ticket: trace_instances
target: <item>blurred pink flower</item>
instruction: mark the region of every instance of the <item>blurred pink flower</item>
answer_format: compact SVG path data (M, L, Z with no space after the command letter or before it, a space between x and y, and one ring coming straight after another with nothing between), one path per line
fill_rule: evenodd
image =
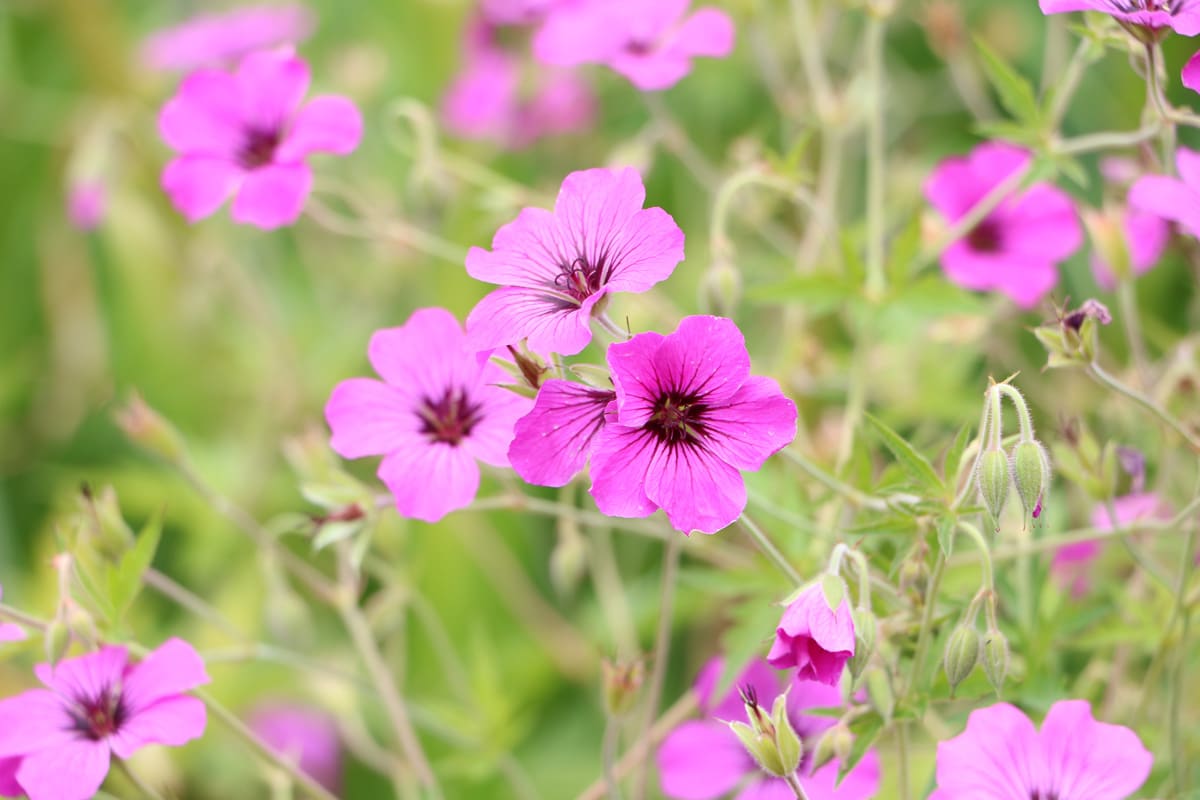
M96 652L50 665L39 664L34 671L47 689L34 689L0 702L0 758L20 758L15 778L33 800L86 800L96 793L109 771L111 755L126 759L148 744L181 745L202 735L207 721L204 702L183 693L209 681L203 662L191 645L179 639L170 639L137 664L130 664L125 647L107 646Z
M69 186L67 201L68 219L74 227L82 231L91 231L99 225L105 214L107 203L106 187L98 181L81 181Z
M477 460L496 467L509 467L507 453L516 421L531 409L532 401L500 387L510 376L488 359L488 353L470 348L456 318L443 308L428 308L415 311L404 326L377 331L371 338L367 357L383 381L359 377L336 385L324 411L332 433L331 447L345 458L384 455L377 472L394 496L398 512L404 516L435 522L449 512L469 505L474 498L481 478Z
M1070 588L1072 597L1078 599L1090 591L1090 566L1103 550L1104 540L1093 539L1062 546L1056 550L1051 565L1051 572L1062 585ZM1170 507L1156 493L1132 493L1114 499L1113 504L1118 526L1125 526L1137 520L1163 518L1170 515ZM1106 503L1099 503L1094 507L1091 518L1091 527L1101 531L1112 530L1113 526Z
M342 759L340 739L333 719L323 712L297 704L279 703L268 703L256 707L248 716L247 723L260 739L282 756L296 764L303 772L334 794L341 792L342 774Z
M468 24L463 46L464 68L447 91L443 101L442 113L449 131L464 138L492 140L512 148L526 147L541 137L588 129L593 123L596 111L595 98L590 88L580 77L566 70L541 68L522 79L522 60L497 42L495 28L480 18Z
M235 9L224 13L199 16L151 35L144 42L141 49L141 60L150 67L163 70L189 71L198 67L226 65L255 50L302 41L310 35L315 25L314 16L308 8L297 4L252 6Z
M593 438L603 428L606 409L616 396L614 392L557 379L547 380L540 388L532 410L516 424L513 441L508 452L513 467L522 478L531 484L547 486L564 486L583 469L590 454Z
M1024 308L1031 308L1049 292L1059 279L1056 265L1076 251L1082 242L1082 231L1070 197L1050 184L1038 183L1002 202L964 237L950 245L941 255L941 265L949 280L967 289L1000 291ZM1006 143L990 142L977 146L968 156L949 158L940 163L923 186L927 201L951 224L968 214L985 196L1014 173L1025 168L1032 157L1027 151Z
M846 663L854 654L856 642L854 626L848 601L844 596L836 609L831 610L820 581L807 587L785 610L775 633L775 639L767 658L769 665L779 669L796 668L798 679L815 681L832 686L837 686Z
M643 292L670 275L684 255L684 235L669 214L659 208L644 209L645 190L640 175L632 169L593 169L571 173L563 181L553 212L529 207L495 233L492 252L473 246L466 257L466 269L473 278L502 286L484 297L467 316L468 337L474 350L488 349L527 340L533 352L572 355L583 349L591 339L590 318L611 292Z
M547 65L572 66L588 63L603 63L627 78L638 88L645 91L667 89L691 72L693 57L725 57L733 50L735 34L732 19L723 11L707 6L687 15L692 0L578 0L555 7L535 36L533 46L536 57Z
M21 763L21 758L0 758L0 797L18 798L24 796L24 791L16 779L16 773Z
M1178 147L1176 151L1176 162L1179 178L1163 175L1146 175L1137 180L1129 191L1129 207L1179 223L1184 230L1193 236L1200 236L1200 153L1185 147Z
M21 641L26 638L26 631L20 626L15 624L5 623L0 623L0 643ZM3 587L0 585L0 600L3 596Z
M780 676L761 660L750 663L722 698L713 697L723 666L720 658L708 661L694 685L703 719L681 723L669 734L656 752L663 795L676 800L714 800L742 786L736 800L791 800L795 796L784 780L764 775L725 722L747 720L739 689L755 694L763 707L769 709L782 690ZM810 800L864 800L875 796L879 787L880 764L875 750L870 748L840 784L836 783L840 764L836 759L812 771L812 753L821 734L835 723L831 717L804 714L808 708L836 708L844 705L838 690L813 681L790 680L787 707L790 722L801 739L804 753L797 775Z
M929 800L980 800L984 798L1041 798L1045 800L1123 800L1135 792L1148 777L1154 759L1132 729L1095 721L1088 703L1080 699L1056 702L1049 710L1039 732L1024 713L1010 704L1001 703L971 712L964 733L938 744L936 773L937 787Z
M1157 264L1165 249L1170 235L1169 223L1158 215L1134 208L1127 208L1121 216L1122 231L1129 256L1129 265L1134 276L1144 274ZM1116 279L1109 265L1094 248L1091 259L1091 267L1098 284L1107 291L1116 287Z
M479 12L486 21L496 25L527 25L538 21L557 6L563 5L571 0L480 0Z
M1193 36L1200 32L1200 5L1194 0L1039 0L1042 13L1049 14L1082 11L1097 11L1108 14L1123 23L1154 29L1169 28L1184 36Z
M181 155L169 163L162 174L162 185L176 207L192 222L211 215L233 194L232 219L268 230L296 221L311 189L312 173L304 158L318 151L345 155L357 148L362 132L362 118L354 103L342 96L319 96L302 105L310 80L308 65L287 49L258 52L245 57L233 74L219 70L201 70L189 76L159 115L161 136Z
M709 316L685 317L673 334L643 333L609 347L606 355L617 395L606 411L606 423L596 435L591 456L592 494L600 511L614 517L646 517L661 507L677 531L713 533L736 521L748 501L741 470L756 471L773 454L791 442L796 433L797 409L772 378L750 376L750 360L741 332L731 320Z

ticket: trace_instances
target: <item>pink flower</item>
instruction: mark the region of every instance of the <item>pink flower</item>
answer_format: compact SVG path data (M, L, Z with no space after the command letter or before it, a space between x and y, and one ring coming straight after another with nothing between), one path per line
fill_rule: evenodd
M278 45L298 42L308 37L314 28L315 18L306 7L299 5L245 6L225 13L199 16L181 24L158 32L147 38L141 49L142 62L155 69L186 71L205 66L221 66L253 51Z
M202 735L206 724L206 708L200 700L182 693L210 681L203 662L192 646L179 639L170 639L139 663L130 665L125 647L107 646L96 652L59 662L55 667L43 663L34 669L38 677L49 689L34 689L0 702L0 758L20 758L15 778L32 800L84 800L93 796L107 776L112 754L124 760L148 744L181 745Z
M971 712L965 732L937 745L937 788L929 800L969 800L1031 798L1062 800L1122 800L1137 790L1149 775L1153 759L1132 729L1094 721L1088 702L1080 700L1062 700L1051 706L1039 732L1024 713L1006 702Z
M601 512L617 517L645 517L661 507L676 530L713 533L735 521L746 505L746 490L740 470L758 471L767 458L791 442L796 432L797 410L772 378L750 376L750 361L741 332L731 320L708 316L686 317L673 334L644 333L610 346L606 354L617 396L607 409L605 425L596 433L591 454L592 494Z
M508 454L513 467L522 478L532 484L547 486L564 486L585 467L593 440L604 424L606 407L615 399L616 393L553 378L540 387L532 411L517 422Z
M295 222L311 189L312 173L304 158L315 151L346 155L358 146L363 124L357 108L344 96L320 96L301 106L309 84L309 68L287 49L253 53L242 60L235 73L206 69L191 74L160 113L159 126L166 143L181 154L163 170L162 185L176 207L192 222L213 214L230 196L236 195L231 212L235 221L270 229Z
M17 781L16 774L21 762L21 758L0 758L0 797L7 797L14 798L24 796L25 792Z
M1155 214L1133 208L1127 208L1121 216L1122 233L1129 258L1129 265L1134 276L1143 274L1157 264L1167 244L1170 234L1169 226L1164 219ZM1108 264L1095 249L1091 259L1091 267L1098 284L1104 289L1111 290L1116 287L1116 277Z
M571 173L564 180L552 212L537 208L525 208L514 221L501 227L494 236L492 252L472 247L466 258L467 271L477 279L503 286L483 298L467 317L468 338L475 349L488 349L528 339L529 349L541 353L556 352L567 355L578 353L591 341L590 318L611 291L643 292L670 275L683 256L684 235L669 214L659 208L642 209L646 191L636 170L593 169Z
M1024 308L1031 308L1058 282L1057 264L1079 249L1083 235L1070 197L1051 185L1039 183L1005 200L964 237L950 245L941 255L941 265L949 280L967 289L1000 291ZM941 162L924 185L925 198L951 223L961 219L1002 181L1026 167L1031 158L1029 152L1005 143L991 142L979 145L966 157L949 158Z
M1200 153L1182 146L1176 149L1176 162L1179 178L1162 175L1147 175L1138 179L1130 189L1129 206L1143 212L1176 222L1188 233L1194 236L1200 236Z
M5 623L0 623L0 643L21 641L26 638L26 632L20 625ZM0 600L3 596L3 587L0 585Z
M1056 550L1051 565L1051 571L1061 585L1070 587L1072 597L1079 599L1090 590L1089 572L1092 563L1102 552L1104 540L1093 539L1062 546ZM1170 509L1157 494L1138 492L1115 498L1113 502L1117 525L1126 526L1138 520L1169 517ZM1101 531L1113 530L1113 524L1106 504L1100 503L1094 507L1091 518L1091 527Z
M475 497L481 476L476 459L495 467L509 467L507 453L516 421L531 408L531 401L496 385L509 381L508 374L488 360L488 355L470 348L456 319L443 308L428 308L415 311L404 326L377 331L371 338L367 356L383 381L363 378L348 379L336 386L324 412L332 432L331 448L346 458L383 455L377 474L393 494L400 515L435 522L451 511L468 506Z
M578 0L553 9L533 40L534 54L544 63L561 66L574 66L586 63L603 63L627 78L640 90L659 90L671 87L691 71L691 59L695 57L726 57L732 50L735 36L732 21L726 13L716 8L704 7L684 18L692 0Z
M694 687L704 719L682 723L668 735L656 753L663 795L676 800L713 800L741 787L736 800L791 800L795 796L784 780L764 775L725 722L746 720L746 713L738 689L753 691L762 707L769 709L781 691L780 676L762 661L753 661L738 677L728 692L719 699L713 697L722 668L722 659L713 659L703 668ZM821 734L835 723L833 718L804 714L808 708L839 707L843 704L839 692L821 684L797 679L789 682L788 715L795 731L801 737L804 756L797 774L810 800L863 800L875 796L879 786L879 763L876 751L870 749L838 785L839 763L836 759L813 771L811 755Z
M299 705L276 703L258 706L248 715L247 724L268 746L297 765L305 773L334 794L340 793L342 780L342 758L340 741L334 721L325 713Z
M856 641L854 626L848 601L844 596L836 609L831 609L819 581L805 589L785 610L776 631L775 639L767 658L769 665L781 669L795 668L799 679L816 681L832 686L838 685L846 663L854 654Z
M556 7L562 5L570 0L480 0L479 10L484 19L495 25L521 25L533 23L539 20Z
M541 68L523 81L521 60L498 44L495 28L480 18L468 25L464 43L465 64L463 70L447 91L443 104L443 113L448 129L464 138L493 140L512 148L526 147L543 136L567 133L588 128L595 121L596 101L588 85L569 71Z
M96 181L81 181L71 186L68 191L67 206L68 219L75 228L82 231L90 231L98 227L104 216L107 204L107 193L104 185Z
M1193 36L1200 32L1200 4L1195 0L1039 0L1041 11L1045 14L1050 14L1081 11L1097 11L1109 14L1123 24L1139 26L1152 29L1169 28L1184 36Z

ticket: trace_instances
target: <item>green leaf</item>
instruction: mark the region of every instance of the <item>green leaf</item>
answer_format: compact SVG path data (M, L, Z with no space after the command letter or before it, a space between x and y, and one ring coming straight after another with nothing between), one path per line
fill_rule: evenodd
M943 466L944 481L947 486L956 489L958 472L961 465L962 456L970 440L972 427L968 424L961 427L946 454Z
M979 38L975 38L975 44L980 54L985 74L995 90L1003 107L1016 119L1031 128L1040 129L1042 125L1042 114L1033 86L1002 59Z
M955 528L958 520L953 516L946 516L939 520L937 526L937 535L939 547L944 557L949 558L952 554Z
M939 494L943 491L944 487L927 458L914 449L910 444L891 428L874 416L868 413L865 417L883 443L891 452L903 469L914 479L923 486Z
M141 590L144 573L150 567L161 539L162 525L162 518L160 514L152 518L138 535L134 547L124 554L116 568L109 572L109 597L116 617L113 621L119 623Z
M854 738L853 745L848 758L839 766L838 783L842 780L861 760L878 738L884 727L884 719L877 711L871 710L852 721L849 726Z

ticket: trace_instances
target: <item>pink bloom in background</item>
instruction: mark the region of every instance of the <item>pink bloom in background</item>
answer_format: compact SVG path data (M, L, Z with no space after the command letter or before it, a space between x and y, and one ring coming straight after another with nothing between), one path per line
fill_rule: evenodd
M319 96L302 105L310 80L308 65L286 49L255 53L245 58L234 73L208 69L193 73L182 83L177 94L163 108L158 121L162 137L180 155L168 164L162 175L162 186L176 206L191 223L212 214L231 196L235 196L231 211L235 221L269 229L292 223L299 217L311 188L313 174L304 159L317 151L344 155L356 149L362 134L362 116L345 96Z
M323 712L300 705L283 703L272 703L258 706L248 715L247 724L268 746L297 765L303 772L333 793L340 793L342 781L342 757L340 740L334 720Z
M615 399L615 393L563 380L555 379L545 382L540 388L532 410L516 424L514 438L508 452L513 467L522 478L531 484L547 486L564 486L585 467L593 440L604 424L606 407Z
M253 51L282 44L296 43L308 37L315 26L315 19L310 10L300 5L264 5L240 8L225 13L199 16L173 27L157 32L146 39L141 48L141 60L149 67L164 70L188 71L204 66L223 66Z
M574 66L587 63L603 63L628 79L640 90L659 90L671 87L691 71L691 60L696 57L725 57L733 50L735 33L733 24L727 13L712 7L704 7L688 15L690 0L579 0L554 8L534 38L534 54L544 63L561 66Z
M68 219L75 228L82 231L90 231L98 227L104 216L107 205L107 193L104 185L96 181L80 181L69 187L67 201L67 211Z
M741 470L757 471L770 456L790 443L796 434L797 409L772 378L750 376L750 361L742 334L731 320L708 316L686 317L673 334L644 333L610 346L606 354L617 396L607 409L606 423L596 435L591 455L592 494L601 512L614 517L645 517L661 507L677 531L714 533L737 520L748 500Z
M483 298L467 317L467 332L472 346L480 351L525 340L533 352L572 355L583 349L591 339L590 318L610 292L643 292L670 275L683 256L684 235L669 214L659 208L644 209L645 189L637 170L593 169L571 173L563 181L553 212L538 208L524 208L515 220L496 231L491 252L474 246L466 256L466 268L473 278L503 286Z
M324 411L332 433L331 447L345 458L384 455L377 472L394 496L400 515L435 522L451 511L468 506L474 498L481 478L477 460L496 467L509 467L507 453L516 421L531 409L531 400L497 386L510 380L508 374L488 360L488 354L469 347L458 321L441 307L416 310L403 327L380 330L372 336L368 350L370 362L383 381L364 378L347 379L336 386Z
M0 758L0 797L19 797L24 796L24 791L16 779L16 773L20 763L20 758Z
M539 21L547 13L556 7L564 4L571 0L480 0L479 11L485 20L495 25L525 25Z
M782 690L779 674L760 660L748 665L721 699L713 696L722 670L722 659L713 659L703 668L694 687L704 719L682 723L666 737L656 755L663 795L676 800L713 800L741 787L736 800L791 800L795 796L784 780L763 774L726 723L730 721L746 721L746 713L738 689L748 689L756 695L761 706L769 710ZM839 691L821 684L802 680L792 680L787 704L789 719L802 741L804 754L797 774L810 800L864 800L875 796L879 786L879 762L876 752L871 748L838 786L836 780L840 765L836 759L813 771L811 755L821 734L835 723L833 718L804 714L808 708L835 708L843 705Z
M206 724L206 708L200 700L183 693L209 681L203 662L192 646L179 639L170 639L137 664L129 664L126 648L111 645L84 656L63 660L53 667L45 663L34 668L38 677L49 689L34 689L0 702L0 758L20 758L15 778L32 800L86 800L96 793L109 771L111 755L125 760L148 744L181 745L202 735Z
M1098 557L1103 548L1103 540L1094 539L1063 546L1056 550L1051 565L1051 570L1060 584L1069 587L1073 598L1077 599L1085 595L1090 589L1091 584L1089 575L1092 562ZM1115 498L1113 503L1117 525L1124 526L1139 520L1158 519L1169 517L1170 509L1158 494L1138 492ZM1094 507L1090 521L1093 528L1103 531L1110 530L1114 527L1106 504L1100 503Z
M1075 252L1082 242L1082 231L1070 196L1049 184L1039 183L1004 201L963 238L950 245L941 255L941 267L951 281L967 289L1000 291L1024 308L1031 308L1051 290L1058 280L1057 264ZM1027 151L1005 143L991 142L978 145L968 156L948 158L937 167L923 186L926 198L950 224L963 217L1008 176L1026 167L1032 157Z
M1200 4L1193 0L1040 0L1041 11L1045 14L1050 14L1081 11L1097 11L1108 14L1123 23L1154 29L1170 28L1182 35L1193 36L1200 32Z
M465 63L462 71L448 89L444 98L442 113L449 131L464 138L493 140L508 147L518 148L527 146L543 136L562 134L589 128L595 119L596 102L590 86L570 71L541 68L523 80L521 59L503 48L497 41L495 28L480 18L468 24L463 47Z
M964 733L937 745L937 788L929 800L1012 800L1034 798L1049 800L1124 800L1137 790L1148 777L1154 758L1130 728L1098 722L1093 718L1088 702L1080 700L1063 700L1052 705L1039 731L1022 711L1005 702L971 712Z
M785 610L776 631L774 642L768 655L768 663L775 668L783 669L796 668L798 679L815 681L832 686L838 685L846 662L854 655L856 640L849 602L844 596L836 610L830 608L820 581L805 589Z
M1155 214L1129 207L1121 216L1122 231L1129 258L1129 265L1134 276L1143 274L1157 264L1165 249L1170 235L1169 225L1163 218ZM1098 283L1103 289L1112 290L1116 285L1116 278L1110 267L1094 249L1091 260L1092 271Z
M1185 147L1179 147L1176 151L1176 165L1180 178L1163 175L1146 175L1137 180L1130 190L1129 201L1130 207L1178 223L1185 231L1193 236L1200 236L1200 153Z
M0 623L0 643L20 641L26 639L26 632L20 625L5 623ZM0 585L0 600L3 596L3 587Z

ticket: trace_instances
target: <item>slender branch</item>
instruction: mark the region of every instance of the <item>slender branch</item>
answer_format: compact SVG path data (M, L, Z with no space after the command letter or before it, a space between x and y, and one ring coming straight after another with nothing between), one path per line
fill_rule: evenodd
M115 762L118 768L138 790L142 795L153 800L165 800L164 796L144 780L132 767L127 760L117 758Z
M946 564L946 560L939 548L927 588L915 652L909 674L903 690L898 696L904 699L919 680L932 636L932 624L935 611L936 601Z
M242 642L247 642L249 637L217 609L167 575L153 568L147 568L142 577L144 584L198 617L206 621L232 638Z
M781 455L798 466L806 473L831 490L840 495L853 506L880 511L888 511L904 505L909 505L920 502L921 498L915 495L904 493L898 493L882 497L871 496L840 480L809 459L793 446L781 451Z
M677 582L677 576L683 539L679 535L667 539L664 550L659 609L659 617L653 653L654 665L650 678L644 722L640 739L647 738L653 726L653 722L657 716L664 681L668 664L672 629L674 618L673 608ZM634 798L640 799L647 796L649 771L642 767L640 777L634 780Z
M866 73L871 98L867 120L867 223L866 291L869 298L876 299L881 297L885 289L886 277L884 268L885 178L887 171L885 140L885 113L884 38L887 20L879 14L870 14L867 21L866 34Z
M791 773L784 778L797 800L810 800L798 778L795 773Z
M1132 147L1155 138L1162 129L1162 120L1155 119L1134 131L1113 131L1090 134L1059 141L1050 148L1054 153L1064 156L1080 155L1093 152Z
M621 800L622 796L619 781L616 774L616 760L620 737L621 720L614 716L610 715L607 720L604 732L602 752L603 776L608 788L608 795L611 800Z
M1164 424L1180 435L1192 448L1195 452L1200 453L1200 437L1190 431L1178 420L1152 399L1141 392L1126 385L1108 373L1095 361L1086 366L1085 370L1088 375L1104 386L1126 397L1152 413Z
M744 528L749 531L763 553L797 586L803 583L803 579L757 524L744 513L739 521Z
M946 249L971 231L993 211L1020 188L1032 169L1033 160L1023 167L1015 171L998 184L966 213L947 228L922 255L920 260L922 264L931 263Z
M666 735L694 712L698 706L698 699L695 693L689 691L673 705L654 723L652 727L635 742L616 763L613 771L615 779L619 780L630 774L635 768L648 758ZM578 796L577 800L602 800L608 789L608 780L602 777L589 786Z

